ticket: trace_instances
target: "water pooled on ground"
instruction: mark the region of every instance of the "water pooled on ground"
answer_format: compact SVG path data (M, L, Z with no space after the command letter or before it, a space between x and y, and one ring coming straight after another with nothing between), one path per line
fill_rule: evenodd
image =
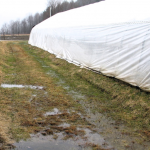
M25 85L20 85L12 84L1 84L1 87L4 88L24 88L37 89L41 90L45 87L39 86Z
M17 143L14 144L15 148L15 150L29 150L27 149L34 150L42 150L40 149L49 150L49 149L56 150L92 150L93 145L98 146L104 149L111 150L113 150L113 147L106 143L105 139L99 134L94 131L90 130L89 128L85 128L81 126L80 126L76 128L77 132L80 132L85 133L80 135L75 135L72 133L71 132L67 133L67 139L66 137L66 133L71 127L72 126L68 123L64 122L65 123L62 123L57 126L49 127L40 132L36 134L31 134L31 138L26 141L21 141ZM56 108L54 108L53 111L49 112L46 112L44 115L45 117L50 116L56 116L60 114L63 114ZM47 135L45 131L52 131L53 127L55 128L53 129L60 129L60 131L55 133L51 135Z
M51 75L53 77L57 78L58 80L57 84L65 89L69 95L73 97L73 99L78 100L78 101L83 107L87 114L86 121L87 119L90 123L95 125L96 127L97 132L101 133L101 136L105 137L105 139L109 144L114 146L116 148L114 149L119 149L124 150L128 149L133 150L131 149L142 150L148 150L149 146L150 148L150 143L145 141L141 138L143 137L138 137L132 133L130 133L130 129L129 129L122 124L120 122L119 124L110 118L106 117L106 115L97 112L93 113L92 112L92 108L96 107L96 104L92 103L89 104L86 100L86 96L83 95L79 92L73 90L67 85L65 81L60 78L59 77L54 71L50 70L47 74Z
M30 136L33 138L26 140L28 141L20 141L19 143L15 143L14 146L16 146L15 150L79 150L83 148L79 148L81 147L77 145L74 141L68 140L61 140L61 136L62 138L63 136L61 133L56 135L59 137L55 140L54 138L53 140L53 136L43 136L40 134Z
M45 116L54 115L61 114L61 112L56 108L54 108L53 111L47 112L43 115Z
M44 68L49 68L49 66L41 66Z
M83 139L79 138L80 143L77 142L78 140L76 136L76 140L75 144L73 139L69 139L69 141L73 141L72 149L83 149L83 147L78 146L80 145L84 145L81 140L88 142L85 140L91 140L91 143L95 144L97 143L104 147L108 149L127 150L125 149L132 150L149 150L150 144L149 142L145 142L142 138L143 137L138 137L131 132L130 134L130 129L129 129L122 124L115 121L105 115L98 112L92 113L92 108L96 107L96 103L92 102L90 103L86 100L86 96L82 95L79 91L75 91L63 80L61 78L57 73L50 68L46 73L52 77L57 79L57 85L61 86L66 90L67 94L71 96L81 104L86 112L86 116L84 116L88 122L96 126L95 127L96 132L92 133L89 129L84 129L87 138ZM59 113L59 110L55 110L50 112L45 113L45 116L51 115L55 115ZM59 141L67 145L68 140L63 141L59 138L62 136L59 135L56 141L59 143L58 141ZM40 60L39 62L44 66L47 66ZM61 145L60 143L59 148L56 148L58 150L62 146ZM65 147L65 149L69 149L69 147ZM39 139L41 138L39 135ZM36 144L35 142L33 145ZM112 145L113 147L109 146ZM66 125L67 126L65 123L64 126ZM54 144L55 143L51 144L54 145ZM56 149L55 148L51 148L54 149Z
M15 150L43 150L41 149L48 150L92 150L92 147L90 147L94 144L97 145L101 145L103 149L110 150L115 150L112 147L107 145L104 138L102 137L97 133L93 133L91 130L87 129L82 129L85 131L85 135L82 139L80 136L77 136L72 139L73 138L68 139L64 139L64 137L63 132L57 133L55 135L45 136L39 133L35 135L33 134L32 133L31 138L26 141L20 141L19 143L15 143L14 146L16 147ZM63 123L65 124L60 125L60 127L68 127L71 125ZM80 128L77 129L80 130Z

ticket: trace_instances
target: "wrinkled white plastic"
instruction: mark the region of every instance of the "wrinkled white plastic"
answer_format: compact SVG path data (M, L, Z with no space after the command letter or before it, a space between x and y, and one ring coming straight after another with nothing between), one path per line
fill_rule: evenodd
M75 64L79 64L83 67L88 67L95 70L100 72L108 76L111 76L129 83L132 85L137 86L146 91L150 91L150 24L149 20L150 16L150 11L149 7L150 1L146 0L124 0L108 0L106 1L97 3L60 13L44 21L33 28L30 35L29 44L39 47L49 52L54 54L58 57L66 60Z

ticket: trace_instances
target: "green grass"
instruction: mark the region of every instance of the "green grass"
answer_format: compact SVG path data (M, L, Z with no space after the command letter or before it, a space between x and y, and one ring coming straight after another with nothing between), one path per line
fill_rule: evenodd
M28 138L30 133L35 133L35 131L41 131L52 123L58 125L65 121L76 127L79 125L88 127L92 127L90 123L80 117L77 113L81 111L83 115L87 115L79 102L84 101L85 107L92 106L91 109L93 113L99 112L104 114L109 117L111 117L115 120L117 124L122 123L129 127L137 133L144 133L145 136L150 137L150 123L149 119L150 109L150 94L119 80L100 74L91 71L71 64L64 60L56 58L55 56L39 48L27 44L27 42L8 42L4 47L5 51L4 53L0 47L0 69L0 83L1 83L44 86L44 90L24 89L19 89L15 88L11 89L0 88L0 118L2 114L8 117L10 125L8 125L9 134L8 136L12 135L12 138L16 140L24 139ZM59 119L55 117L46 117L42 115L46 112L53 110L54 107L65 113ZM74 110L76 111L69 114L65 112ZM43 121L45 125L41 127L40 121ZM32 96L36 94L36 98ZM73 130L69 129L70 133ZM75 95L71 93L76 92ZM31 102L28 101L32 98Z
M10 134L12 134L14 139L18 142L21 140L19 139L26 140L27 138L31 138L30 137L27 131L22 127L16 127L16 126L12 124L11 127Z
M61 59L55 58L55 56L39 48L33 47L24 42L24 43L19 44L24 47L25 51L36 60L40 60L39 65L41 66L43 65L51 67L49 68L43 68L43 71L46 72L50 69L56 73L60 78L64 80L66 84L70 86L72 89L81 93L87 97L87 102L94 106L93 111L97 112L105 113L110 116L117 121L120 121L133 128L149 136L150 130L150 103L150 93L143 91L137 87L132 86L122 81L100 74L95 73L86 69L82 69L75 65L71 64L66 61Z
M66 95L66 91L62 87L57 85L49 75L45 74L46 70L43 69L40 63L34 60L32 56L28 55L20 45L16 44L10 42L3 45L6 49L3 55L6 58L2 62L6 67L2 67L0 71L2 70L1 83L24 85L43 86L44 88L43 90L24 88L20 89L16 88L4 88L0 87L0 118L2 115L4 119L6 115L9 119L8 121L8 125L5 135L17 141L28 138L30 133L34 133L36 129L37 130L41 131L50 126L51 120L47 119L44 115L45 113L53 110L53 108L57 108L63 112L67 112L67 110L81 111L83 112L81 108L81 105L76 102L68 95ZM77 119L72 119L72 114L64 113L65 117L63 121L65 122L69 122L75 125L81 124L82 125L87 124L86 120L85 122L79 115ZM58 125L62 123L62 120L56 117L52 120ZM45 127L41 126L39 120L45 123ZM76 112L74 116L78 115ZM5 122L2 122L4 124ZM1 123L1 119L0 122Z

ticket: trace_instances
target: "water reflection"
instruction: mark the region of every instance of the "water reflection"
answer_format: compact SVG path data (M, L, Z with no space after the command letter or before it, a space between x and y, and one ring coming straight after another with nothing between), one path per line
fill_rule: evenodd
M1 84L1 87L4 88L27 88L34 89L38 89L42 90L44 88L41 86L37 86L27 85L23 85L9 84Z

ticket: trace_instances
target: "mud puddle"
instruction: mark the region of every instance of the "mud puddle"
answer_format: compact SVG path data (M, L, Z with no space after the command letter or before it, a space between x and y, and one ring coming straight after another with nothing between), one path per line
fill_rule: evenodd
M116 148L114 149L123 150L127 150L125 149L134 150L149 150L150 146L150 142L146 142L144 138L141 136L139 137L135 136L139 134L137 133L132 133L134 132L130 129L124 126L123 124L116 122L110 118L109 118L102 114L97 112L93 113L92 114L92 110L95 106L96 108L96 103L91 103L89 104L86 100L86 96L83 95L79 92L73 90L61 79L59 77L54 71L50 70L47 74L51 75L53 77L57 78L58 80L57 84L63 87L67 92L70 95L81 104L86 112L87 117L85 117L87 121L91 122L90 123L95 125L96 127L97 132L101 134L110 145L114 145L112 146Z
M105 144L103 145L112 145L111 149L124 150L149 150L150 148L150 142L146 140L143 136L136 132L136 130L134 131L129 128L125 127L121 122L116 122L110 118L109 118L105 115L97 112L93 113L92 110L93 108L97 108L97 104L94 102L89 103L86 99L86 96L83 95L79 92L74 90L69 86L67 84L64 80L62 80L60 76L54 71L50 69L48 69L47 72L47 74L56 79L57 79L57 85L62 87L67 91L68 95L72 96L74 99L75 100L81 104L86 112L86 116L84 116L87 121L94 125L95 125L96 128L95 129L96 133L100 133L100 134L105 141ZM42 65L43 66L47 66L41 60L39 61ZM89 137L88 137L89 139L91 138Z
M40 149L49 150L75 150L91 150L94 148L101 150L113 150L114 148L106 143L105 139L99 134L92 130L88 128L83 127L82 125L74 126L71 124L64 122L60 123L62 124L48 126L43 128L43 130L39 130L37 134L30 134L31 138L26 141L21 141L13 145L15 150L30 150L28 149L35 150L42 150ZM44 113L46 114L43 115L46 117L48 116L55 117L61 118L59 117L63 115L63 112L60 111L56 108L54 108L53 111ZM68 115L70 114L69 110L68 112L67 111Z
M31 139L30 139L26 141L21 141L18 143L14 144L14 146L16 146L15 150L43 150L41 149L48 150L79 150L81 149L80 146L78 146L75 142L68 140L64 141L59 138L62 136L62 134L57 134L55 135L59 137L57 140L53 139L53 136L43 136L38 134L36 135L31 135Z
M146 140L143 136L120 123L116 122L110 118L109 118L104 115L100 113L96 112L93 114L89 108L91 106L86 106L88 105L84 103L86 102L80 102L82 103L82 107L83 105L87 111L87 118L86 116L87 121L88 121L96 126L96 131L100 133L104 138L105 136L105 140L115 147L115 149L120 150L149 150L150 146L150 142Z
M96 145L101 145L101 149L100 147L96 147L100 149L99 150L103 149L104 150L115 150L110 146L109 146L105 143L105 139L98 134L97 133L93 133L92 131L88 129L84 129L85 132L85 136L81 138L80 136L77 136L73 138L66 139L64 138L64 134L63 132L57 133L54 135L48 136L44 136L40 133L36 134L37 135L32 134L30 139L29 139L26 141L20 141L19 143L15 143L14 146L15 146L14 150L42 150L40 149L49 150L92 150L93 145L98 146ZM63 124L58 127L68 127L71 125L67 124ZM80 128L77 129L80 130Z
M12 84L1 84L1 87L4 88L24 88L37 89L41 90L45 87L39 86L25 85L20 85Z
M54 111L46 112L44 115L44 116L55 115L62 113L56 108L54 108Z

